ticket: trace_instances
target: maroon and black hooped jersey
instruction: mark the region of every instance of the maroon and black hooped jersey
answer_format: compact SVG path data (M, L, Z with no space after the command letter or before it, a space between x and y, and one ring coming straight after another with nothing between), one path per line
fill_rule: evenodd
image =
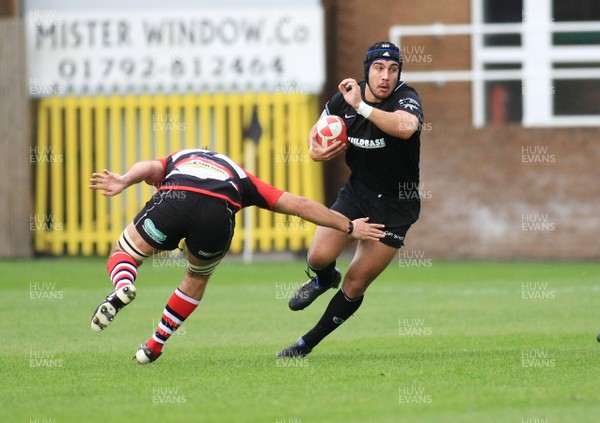
M186 149L174 153L165 158L160 160L164 168L164 177L157 190L180 190L194 192L223 199L227 201L239 210L244 207L255 205L262 208L271 209L283 193L283 191L268 184L249 173L227 156L212 151L201 149Z

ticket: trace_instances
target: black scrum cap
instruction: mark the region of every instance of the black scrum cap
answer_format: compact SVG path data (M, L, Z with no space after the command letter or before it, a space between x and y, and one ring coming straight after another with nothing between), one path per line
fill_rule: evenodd
M377 60L388 60L396 62L399 66L399 71L401 74L403 61L399 48L394 44L387 41L378 42L369 47L364 62L364 70L365 80L368 80L369 69L372 63Z

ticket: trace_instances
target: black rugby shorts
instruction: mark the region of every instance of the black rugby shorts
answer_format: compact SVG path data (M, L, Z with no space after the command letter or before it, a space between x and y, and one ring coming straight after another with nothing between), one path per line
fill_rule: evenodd
M177 190L166 190L156 192L134 219L134 224L137 230L146 242L158 250L172 250L178 247L181 239L185 238L188 251L197 258L203 260L212 260L223 256L229 249L234 232L235 224L235 208L225 200L193 192Z
M404 241L406 234L414 221L414 219L407 219L406 213L401 210L398 202L381 196L369 189L359 182L349 179L341 189L336 200L331 209L343 214L351 220L364 217L369 217L369 223L380 223L386 225L383 229L386 236L379 241L394 248L400 248L404 245Z

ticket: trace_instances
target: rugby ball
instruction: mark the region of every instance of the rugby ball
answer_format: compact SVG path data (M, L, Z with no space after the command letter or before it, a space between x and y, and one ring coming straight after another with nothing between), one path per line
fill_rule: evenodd
M320 118L317 123L316 132L317 130L317 138L323 147L328 147L337 141L348 144L348 140L347 136L345 123L341 117L334 115L329 115Z

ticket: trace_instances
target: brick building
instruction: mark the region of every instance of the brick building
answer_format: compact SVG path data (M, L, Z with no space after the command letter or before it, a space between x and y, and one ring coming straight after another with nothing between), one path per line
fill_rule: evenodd
M364 52L371 43L384 39L400 42L393 34L402 34L400 46L405 56L404 79L418 90L422 98L426 120L422 136L421 185L423 204L421 218L408 234L406 248L420 251L430 258L578 260L600 258L600 187L597 182L600 176L600 63L591 59L600 55L600 25L600 4L591 0L583 0L566 5L556 0L526 0L522 1L464 0L454 2L374 0L370 2L326 0L324 4L328 15L327 38L328 84L324 93L326 97L335 92L337 82L345 77L362 78ZM348 171L338 162L326 169L330 182L328 201ZM505 29L513 32L484 34L475 30L485 24L510 24Z
M326 49L327 79L322 101L334 93L339 80L351 76L362 80L364 51L371 43L388 38L399 44L405 56L404 79L418 90L422 98L426 120L422 134L421 189L423 204L421 218L408 234L406 249L421 251L427 258L589 260L600 257L600 191L599 180L600 144L600 3L596 0L559 1L555 0L458 0L450 3L431 0L322 0L326 19ZM23 117L29 116L29 104L24 96L27 86L24 51L24 24L18 7L22 2L11 0L0 3L0 16L6 17L0 25L0 53L7 70L0 79L0 121L4 122L0 145L5 151L4 179L5 205L0 230L9 241L0 250L0 256L24 256L32 254L31 233L26 215L31 216L32 198L9 186L32 186L29 167L18 166L19 173L12 171L11 163L29 163L31 123ZM329 204L348 172L341 160L325 165ZM23 148L13 148L17 139Z

